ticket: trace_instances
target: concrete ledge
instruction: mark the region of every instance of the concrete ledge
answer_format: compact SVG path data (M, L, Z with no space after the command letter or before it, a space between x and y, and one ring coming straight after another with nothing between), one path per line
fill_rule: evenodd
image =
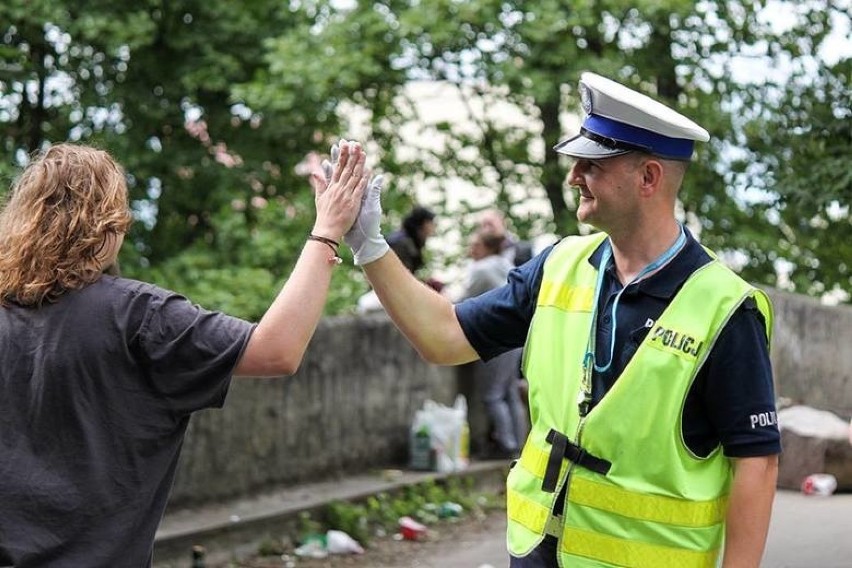
M154 553L154 566L158 568L184 568L188 565L193 545L205 546L210 563L224 562L234 557L244 557L254 553L261 542L267 539L279 539L284 535L297 535L301 516L308 512L316 519L323 509L335 501L357 502L380 493L392 494L408 487L432 481L440 482L455 478L471 478L478 489L501 490L510 464L506 461L482 461L472 463L466 470L448 473L423 472L388 470L344 478L304 484L258 494L249 498L200 507L168 511L157 532Z

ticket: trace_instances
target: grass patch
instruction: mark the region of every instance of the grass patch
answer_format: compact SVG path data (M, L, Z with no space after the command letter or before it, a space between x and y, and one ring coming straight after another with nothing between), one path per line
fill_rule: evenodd
M453 522L469 514L481 515L490 510L505 507L503 498L495 493L475 490L473 477L460 477L439 481L431 480L403 488L394 492L382 492L357 502L345 501L333 501L315 518L309 514L303 514L300 524L299 542L303 541L311 535L321 534L330 529L344 531L366 548L374 538L397 532L400 517L408 516L428 526L446 522Z

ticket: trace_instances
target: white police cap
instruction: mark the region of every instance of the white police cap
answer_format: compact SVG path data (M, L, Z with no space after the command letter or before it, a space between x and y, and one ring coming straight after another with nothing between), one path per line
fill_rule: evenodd
M558 144L554 148L557 152L578 158L597 159L615 156L632 151L641 151L668 159L688 161L692 158L695 141L709 141L709 132L683 115L647 96L606 78L590 72L583 72L580 81L581 104L586 115L579 134Z

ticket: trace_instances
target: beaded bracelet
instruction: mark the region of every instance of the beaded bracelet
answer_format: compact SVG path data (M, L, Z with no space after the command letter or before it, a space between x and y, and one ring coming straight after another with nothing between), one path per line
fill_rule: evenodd
M339 243L338 242L326 237L309 234L307 238L327 245L332 251L333 255L328 258L329 264L341 264L343 261L338 252Z

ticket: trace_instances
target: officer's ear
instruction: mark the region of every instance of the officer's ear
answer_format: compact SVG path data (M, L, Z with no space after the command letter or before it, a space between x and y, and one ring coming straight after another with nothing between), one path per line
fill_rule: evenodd
M652 196L659 191L663 187L664 173L664 167L660 160L652 156L648 156L642 158L638 165L638 171L637 173L640 177L640 195L647 198Z

